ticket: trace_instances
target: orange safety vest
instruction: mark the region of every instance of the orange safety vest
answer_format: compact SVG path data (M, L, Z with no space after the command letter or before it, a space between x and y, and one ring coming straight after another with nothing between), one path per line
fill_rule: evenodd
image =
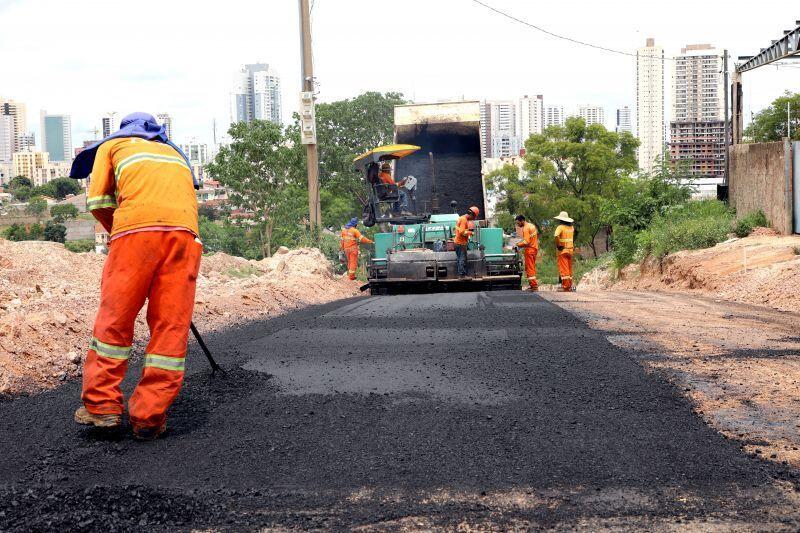
M469 228L469 220L467 219L467 215L461 215L457 221L454 239L454 244L459 245L466 245L473 233Z
M345 251L349 250L358 249L358 244L361 243L367 244L372 242L371 240L363 236L357 228L342 228L340 239L341 239L340 248Z
M572 254L574 250L574 244L573 240L574 236L574 226L559 225L555 231L555 236L557 239L557 246L562 247L562 249L558 250L558 254Z
M535 225L526 221L522 228L517 227L517 233L522 239L518 245L520 247L530 250L538 250L539 246L538 241L538 231Z
M390 172L380 172L379 174L379 178L382 183L387 185L391 184L395 184L395 182Z

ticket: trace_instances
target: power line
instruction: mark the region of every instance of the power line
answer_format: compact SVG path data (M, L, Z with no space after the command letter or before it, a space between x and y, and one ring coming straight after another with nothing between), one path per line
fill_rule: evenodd
M470 0L497 14L550 36L576 44L587 47L616 54L632 57L637 57L638 54L607 47L579 40L552 32L534 24L519 18L507 12L503 11L485 3L480 0ZM667 57L661 59L673 60L675 58Z

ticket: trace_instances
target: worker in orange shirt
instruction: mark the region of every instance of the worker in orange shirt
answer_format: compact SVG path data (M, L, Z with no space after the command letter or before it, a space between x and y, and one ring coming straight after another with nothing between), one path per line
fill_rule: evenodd
M479 209L475 206L471 206L467 213L459 217L456 224L454 239L453 239L455 247L457 268L457 273L460 279L467 277L467 256L469 239L473 235L475 226L474 222L479 215Z
M131 351L136 317L146 300L150 338L144 357L142 376L128 402L128 411L134 438L151 441L166 431L166 413L180 391L183 382L189 329L202 250L199 234L195 189L199 187L186 157L166 136L165 127L148 114L134 113L123 118L120 130L81 153L74 161L70 176L77 179L91 175L87 196L87 207L110 235L110 250L102 275L100 303L83 371L82 404L73 417L77 423L102 428L119 428L124 407L120 384L125 376Z
M356 227L358 223L358 219L354 217L348 223L344 225L341 231L341 239L340 248L346 255L348 271L348 276L350 280L355 280L358 264L359 244L373 244L374 242L361 234Z
M395 181L392 175L392 171L391 164L387 162L383 162L381 166L379 176L381 183L388 185L395 185Z
M527 222L524 216L520 214L515 217L517 229L517 233L521 240L517 245L523 256L526 274L528 279L531 291L538 291L538 283L536 269L536 260L539 248L537 227L534 224Z
M568 216L567 211L562 211L559 215L553 218L560 222L554 233L557 258L557 263L563 291L572 291L572 276L573 278L572 266L574 247L574 220Z

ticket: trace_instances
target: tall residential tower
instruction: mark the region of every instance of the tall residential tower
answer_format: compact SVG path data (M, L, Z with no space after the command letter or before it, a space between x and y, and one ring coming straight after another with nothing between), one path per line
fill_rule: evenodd
M648 38L645 47L638 49L636 53L636 133L640 143L638 150L639 167L643 170L649 172L656 166L656 162L663 155L665 135L664 51L662 47L656 46L653 38Z
M41 135L42 151L49 154L49 161L56 162L68 162L72 160L73 154L71 124L71 116L62 114L50 114L43 110L41 113Z
M231 95L231 122L249 122L253 120L268 120L277 124L282 124L281 101L281 84L279 75L267 64L245 64L240 71L235 75L233 89Z
M725 165L725 113L724 100L725 96L723 55L708 44L686 46L674 62L672 96L672 118L670 124L670 155L672 164L688 163L691 174L697 177L713 178L721 181L724 175Z
M525 95L519 100L518 118L519 122L518 129L522 146L532 134L541 134L544 127L544 112L543 95L538 95L531 97Z

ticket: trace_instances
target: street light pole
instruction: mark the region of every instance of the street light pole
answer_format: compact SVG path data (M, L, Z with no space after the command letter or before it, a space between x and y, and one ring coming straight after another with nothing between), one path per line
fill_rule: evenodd
M301 103L301 142L306 145L307 153L309 224L312 235L317 236L321 223L321 219L318 172L319 168L315 124L314 99L315 81L313 71L313 64L309 0L299 0L300 24L302 58Z

